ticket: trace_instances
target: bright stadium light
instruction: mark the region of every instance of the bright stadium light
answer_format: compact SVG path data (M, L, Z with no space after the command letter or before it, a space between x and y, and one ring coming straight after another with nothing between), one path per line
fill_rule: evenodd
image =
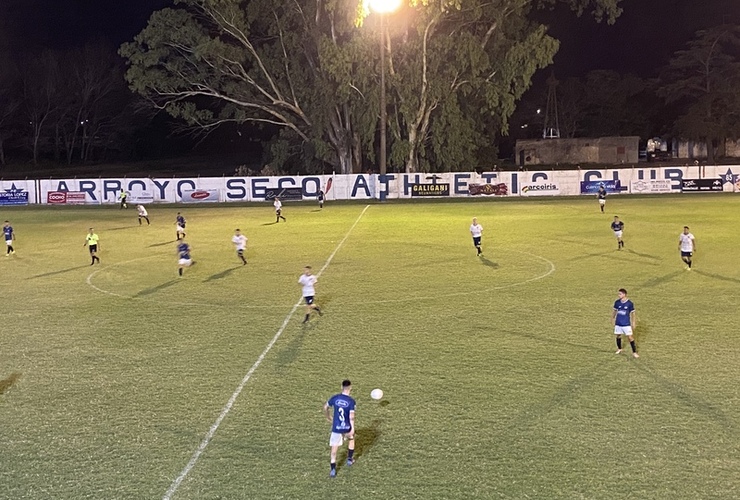
M379 14L386 14L391 13L399 9L401 5L401 0L369 0L369 6L372 11Z

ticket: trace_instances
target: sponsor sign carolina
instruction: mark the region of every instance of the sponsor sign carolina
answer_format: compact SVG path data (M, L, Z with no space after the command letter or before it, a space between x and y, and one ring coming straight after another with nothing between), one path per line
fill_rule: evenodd
M608 193L612 194L621 192L621 181L617 180L605 180L601 181L581 181L581 194L596 194L600 186L604 186L607 192Z
M450 183L441 183L439 184L434 183L430 184L411 184L411 197L426 196L450 196Z
M661 180L639 180L631 182L631 192L639 194L658 193L669 193L673 191L672 186L672 181L668 179L663 179Z

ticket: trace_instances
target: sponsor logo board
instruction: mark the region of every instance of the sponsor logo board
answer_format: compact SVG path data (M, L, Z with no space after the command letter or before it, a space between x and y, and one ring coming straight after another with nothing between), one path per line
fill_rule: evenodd
M558 185L552 182L547 183L524 183L520 184L520 192L522 196L552 196L560 194L560 190Z
M673 191L672 186L672 181L669 179L664 179L660 180L642 180L632 181L630 187L632 193L640 194L659 193L669 193Z
M273 200L274 198L278 198L284 201L299 201L303 199L303 189L299 187L271 188L267 187L265 194L265 200Z
M581 181L581 194L596 194L601 186L602 186L606 189L607 193L613 194L621 192L621 180L600 180L598 181Z
M10 189L5 189L0 192L0 204L5 206L10 205L27 205L29 202L29 195L28 191L21 189L17 188L13 183Z
M219 189L197 189L195 190L182 190L181 201L186 202L219 202Z
M443 196L450 196L450 183L441 183L439 184L433 183L431 184L412 184L411 189L411 196L414 197Z
M715 179L682 179L681 184L681 192L719 192L723 191L723 184L721 179L717 178Z
M483 195L487 195L504 196L508 195L508 186L504 183L497 184L468 184L468 189L471 196Z

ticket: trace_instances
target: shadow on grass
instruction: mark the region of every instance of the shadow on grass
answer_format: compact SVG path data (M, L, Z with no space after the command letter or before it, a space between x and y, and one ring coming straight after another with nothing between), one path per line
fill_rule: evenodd
M262 226L266 226L278 224L277 220L276 222L267 223L263 223Z
M354 459L357 460L371 450L375 445L382 433L380 426L382 421L376 418L369 426L357 428L355 432L355 448ZM341 459L338 455L338 464L345 464L347 456L346 449L341 454Z
M487 257L480 256L480 260L485 266L490 267L494 269L498 269L499 267L500 266L496 263L486 258Z
M203 282L209 282L225 278L235 270L238 269L244 266L236 266L227 269L219 273L214 274L205 279Z
M172 241L167 241L165 242L152 244L148 246L148 248L159 247L167 245L169 245L176 242L178 240L170 240Z
M134 295L134 298L137 298L150 295L169 287L173 285L179 281L178 279L174 279L169 281L153 287L140 291Z
M674 272L661 276L656 277L648 280L642 284L642 287L646 288L658 286L669 282L673 280L681 274L682 274L682 271L674 271Z
M21 377L21 373L17 372L11 373L11 375L4 379L0 380L0 395L4 394L7 390L11 388Z
M740 283L739 279L707 272L699 270L693 269L692 272L710 278L718 280L737 284Z
M130 225L132 226L124 226L106 229L104 230L109 231L115 231L129 229L130 229L137 226L134 225Z
M78 266L65 269L57 271L54 271L37 275L31 276L29 279L41 278L56 275L61 274L75 270L89 267L89 265L81 265L83 266Z
M298 334L286 345L278 353L276 357L277 364L282 367L285 367L292 364L297 360L302 350L305 338L307 333L313 331L316 327L315 323L310 322L308 323L303 323Z
M639 257L647 258L648 259L660 261L663 258L649 254L641 253L635 251L631 249L625 249L626 252L635 255Z
M737 425L732 417L728 417L724 411L716 405L705 400L700 396L693 394L681 384L669 379L662 375L654 371L648 366L642 363L637 363L638 368L645 373L661 388L668 394L687 407L707 417L716 423L728 435L736 435L737 429Z

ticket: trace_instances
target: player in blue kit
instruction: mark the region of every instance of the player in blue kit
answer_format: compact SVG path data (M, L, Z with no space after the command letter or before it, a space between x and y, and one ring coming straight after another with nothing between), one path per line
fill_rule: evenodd
M176 218L176 238L179 242L180 238L184 239L186 235L185 231L186 221L179 211Z
M186 267L190 267L193 263L191 256L191 249L189 245L183 240L177 245L178 263L178 270L179 276L183 277L183 269Z
M604 213L605 205L607 194L606 188L605 187L603 183L601 183L598 189L597 194L597 198L599 203L600 209L601 212Z
M4 221L3 232L5 241L7 246L6 257L12 254L15 254L15 249L14 251L13 243L15 239L15 234L13 229L8 220Z
M635 312L634 304L627 297L627 291L623 288L618 290L618 300L615 301L612 317L612 321L615 327L614 332L616 336L616 342L618 349L615 354L620 354L622 351L622 336L625 335L629 339L634 358L640 357L636 351L636 346L633 335L633 331L635 323Z
M624 243L622 239L623 232L624 228L624 222L620 221L618 216L614 216L614 220L611 224L611 228L613 231L617 240L618 246L618 250L620 250L624 247Z
M330 460L330 477L336 477L336 460L338 448L342 445L345 437L349 440L348 449L347 466L351 466L354 462L353 458L355 446L354 434L355 430L355 413L356 401L350 396L351 388L351 381L346 379L342 383L342 392L331 397L325 404L323 408L324 415L332 425L332 431L330 437L330 445L331 449ZM333 417L331 414L331 408L333 408Z

